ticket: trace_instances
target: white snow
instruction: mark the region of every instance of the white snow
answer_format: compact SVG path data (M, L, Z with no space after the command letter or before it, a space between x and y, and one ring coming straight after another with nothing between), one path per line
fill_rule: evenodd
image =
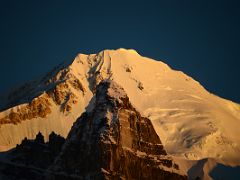
M66 120L70 124L73 122L75 117L80 115L88 104L93 95L92 90L101 80L112 79L123 87L133 105L142 115L147 117L151 120L167 151L169 153L175 156L191 160L196 160L204 158L214 158L222 160L225 164L236 164L240 165L240 133L239 129L240 117L240 105L211 94L196 81L182 72L173 70L169 66L162 62L153 60L149 58L140 56L135 50L127 50L122 48L117 50L105 50L97 54L93 54L89 55L79 54L68 68L73 75L80 79L86 89L86 94L80 98L79 104L75 106L67 118L56 109L53 114L43 121L42 120L29 120L20 125L5 125L0 128L0 144L5 145L10 141L15 144L19 140L9 140L14 136L24 136L33 137L27 131L35 131L46 129L41 126L49 126L47 131L58 129L58 133L69 131L70 125L65 126ZM51 120L54 125L42 124ZM8 112L0 112L0 117ZM58 121L64 124L59 127ZM77 95L76 89L71 90ZM114 96L119 96L119 94L110 94ZM22 134L18 135L19 130ZM33 125L36 122L39 125Z
M239 109L239 105L216 96L207 91L197 82L180 71L174 71L161 61L155 61L128 50L118 49L120 50L105 50L104 54L107 59L108 63L104 63L99 70L101 73L105 69L111 69L111 76L107 77L112 79L122 86L126 92L134 106L145 116L151 119L156 130L168 152L177 156L181 156L190 159L201 159L207 157L219 158L224 160L229 163L240 163L240 158L239 153L240 141L238 129L238 125L240 122ZM138 83L142 84L143 88L141 91L138 87ZM126 67L130 68L132 72L126 72Z

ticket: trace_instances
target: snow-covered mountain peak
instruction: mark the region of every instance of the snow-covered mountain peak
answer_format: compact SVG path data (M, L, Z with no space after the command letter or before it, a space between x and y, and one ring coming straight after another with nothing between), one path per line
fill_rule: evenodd
M173 70L165 63L141 56L134 50L121 49L114 50L104 50L96 54L78 54L71 63L59 65L39 80L33 82L25 85L21 88L19 88L9 95L8 106L4 106L6 110L0 112L0 119L1 123L0 134L0 150L7 149L14 146L22 140L25 136L32 139L40 130L46 138L52 130L66 137L73 123L85 110L96 93L96 88L101 82L105 81L116 82L109 85L108 96L120 98L126 94L134 108L141 113L141 115L147 117L151 120L167 151L171 154L190 159L198 159L210 157L224 160L226 162L240 164L240 142L238 126L240 121L239 115L240 113L239 105L211 94L196 81L182 72ZM47 112L46 116L29 115L29 109L34 108L38 114L42 114L40 105L42 101L46 102ZM15 117L25 117L23 121L18 122L17 125L1 122L11 122L11 118L17 119ZM124 88L125 93L119 91L114 91L115 88L120 89L116 84Z
M166 147L168 152L178 155L184 156L190 159L198 159L208 157L220 158L225 159L238 152L240 139L233 134L237 134L237 130L235 127L239 121L239 117L235 115L240 112L234 108L239 105L225 100L211 94L207 91L196 81L182 72L173 70L165 63L141 56L132 50L120 49L115 50L104 50L97 54L85 55L80 54L76 58L71 68L76 76L80 78L84 71L89 84L90 90L94 93L96 86L104 80L113 80L118 84L125 89L125 91L133 105L145 116L149 117L152 121L154 126ZM226 119L231 122L229 126L225 119ZM231 125L231 130L226 128ZM214 148L218 145L218 149ZM236 160L235 154L234 159Z
M118 51L121 52L134 54L139 55L139 54L136 50L132 49L130 49L120 48L115 51L118 52ZM114 50L113 49L113 51L114 51Z

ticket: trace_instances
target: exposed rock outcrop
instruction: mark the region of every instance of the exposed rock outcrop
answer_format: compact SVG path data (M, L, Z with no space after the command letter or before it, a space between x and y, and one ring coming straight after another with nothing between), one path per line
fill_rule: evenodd
M98 179L186 179L186 176L178 174L178 165L174 163L170 156L168 156L164 148L149 119L142 117L131 104L124 90L115 83L110 81L106 81L99 84L97 88L95 105L93 111L84 113L76 122L73 127L59 156L49 170L47 175L48 179L79 179L83 178Z
M15 110L12 109L10 113L6 116L0 119L0 124L16 124L21 122L22 121L32 119L38 117L44 118L49 114L51 113L51 102L50 102L48 94L44 94L34 99L29 103L26 105L20 107Z
M80 93L84 95L85 89L79 79L76 78L73 74L69 73L68 69L64 69L59 72L47 81L44 81L44 83L47 87L51 82L54 86L38 97L35 98L31 101L25 105L23 105L16 110L12 109L10 113L4 117L0 118L0 125L7 124L17 124L24 120L28 120L39 117L42 118L46 118L51 112L52 101L60 107L60 111L64 113L70 112L72 108L78 101L77 96L72 92L72 88L73 89ZM30 89L30 86L29 89L27 84L19 89L21 90ZM16 92L13 92L11 95L15 96Z

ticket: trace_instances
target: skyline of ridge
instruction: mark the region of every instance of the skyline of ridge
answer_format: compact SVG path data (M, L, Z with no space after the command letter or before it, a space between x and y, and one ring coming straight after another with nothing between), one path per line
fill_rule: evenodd
M1 38L0 47L1 51L0 56L2 69L0 73L1 81L0 93L8 89L25 81L31 80L48 71L58 64L65 60L69 61L74 58L77 53L96 53L104 49L116 49L120 47L136 49L141 55L163 61L173 68L184 72L198 81L211 92L225 98L230 99L236 102L240 102L240 86L238 82L240 61L239 47L240 35L239 11L240 5L239 1L208 1L194 2L187 0L180 1L174 0L170 2L149 0L147 3L143 1L121 1L121 3L115 3L108 1L93 1L83 2L62 0L58 1L54 0L50 2L45 0L38 2L26 1L26 4L16 0L11 1L3 0L0 7L0 18L1 22L0 37Z

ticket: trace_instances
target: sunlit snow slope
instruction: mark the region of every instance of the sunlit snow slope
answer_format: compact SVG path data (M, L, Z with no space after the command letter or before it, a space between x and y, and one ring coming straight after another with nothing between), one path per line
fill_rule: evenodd
M207 157L218 158L226 163L235 164L240 164L240 133L239 129L240 117L240 106L237 104L214 95L205 90L201 85L190 77L180 71L173 70L167 65L160 61L157 61L141 56L134 50L119 49L117 50L105 50L97 54L85 55L79 54L72 63L64 65L60 69L37 82L40 87L34 86L33 95L47 93L50 104L51 113L47 114L46 117L36 117L22 121L16 124L2 124L0 127L0 146L2 150L8 149L14 146L18 143L26 136L33 139L37 132L41 131L46 135L53 130L65 136L66 136L72 124L76 119L85 109L95 92L95 86L105 79L112 79L123 87L129 97L132 104L143 116L147 117L151 120L167 151L171 154L189 159L201 159ZM65 85L58 90L68 92L63 95L65 100L71 93L75 98L76 102L71 104L71 108L66 112L61 111L62 104L56 103L55 97L53 88L59 83L64 83L69 85L66 89ZM20 103L16 104L10 103L7 101L2 103L7 107L14 107L0 112L0 119L7 116L11 112L21 108L25 105ZM75 88L70 82L78 79L81 85L83 90ZM25 99L30 94L26 93L17 99ZM28 92L29 90L23 90L19 89L18 91L24 91ZM47 79L47 83L41 83ZM67 73L60 73L63 71L67 71Z

